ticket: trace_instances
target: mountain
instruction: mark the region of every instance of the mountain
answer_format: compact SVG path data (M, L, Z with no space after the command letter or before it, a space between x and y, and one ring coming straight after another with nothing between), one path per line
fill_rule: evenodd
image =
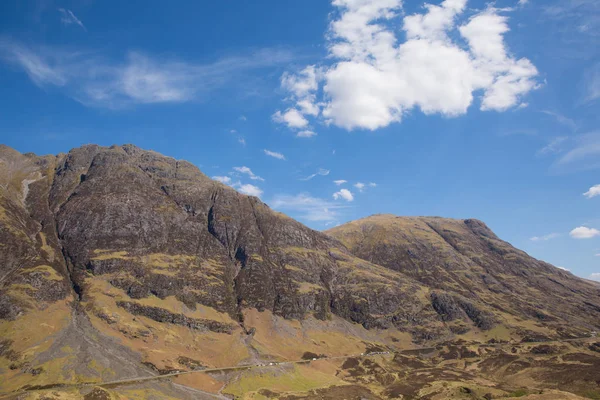
M520 355L522 343L579 339L600 328L600 289L589 282L533 258L500 240L481 221L375 216L347 224L322 234L274 210L257 198L246 196L206 176L192 164L129 145L105 147L88 145L54 156L25 155L3 145L0 149L0 393L42 398L163 398L260 397L281 398L302 392L310 398L344 398L352 392L363 398L411 396L439 382L459 379L453 366L444 367L417 386L405 387L413 378L397 369L409 362L417 377L438 357L451 359L447 354L477 355L474 349L489 342L512 343ZM178 371L260 364L323 357L321 361L262 371L230 371L177 376L171 381L138 381L134 379ZM423 359L419 351L376 360L356 358L337 360L328 357L425 347L438 344L436 356ZM580 371L574 392L590 389L596 361ZM569 345L560 352L594 356L593 343L588 351ZM460 380L482 387L473 371L461 371ZM101 388L101 383L125 379L134 381ZM491 380L498 369L481 368L481 373ZM97 388L72 386L79 382L97 383ZM480 364L490 360L490 354L480 352ZM510 393L511 386L493 388L500 393ZM559 368L553 364L544 368L551 372Z
M326 232L343 243L353 255L412 278L431 289L432 304L443 320L448 322L474 320L480 327L489 328L497 322L505 326L513 325L515 319L539 322L547 329L564 338L581 336L585 332L596 329L600 302L597 289L594 284L576 277L568 272L533 258L500 239L482 222L474 219L460 220L430 217L399 217L391 215L376 215L337 227ZM484 306L489 319L483 318L479 312L473 315L469 304Z

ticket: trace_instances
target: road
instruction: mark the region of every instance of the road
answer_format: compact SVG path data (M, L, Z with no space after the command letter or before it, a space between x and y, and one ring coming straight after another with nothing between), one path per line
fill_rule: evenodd
M353 358L363 358L419 352L436 351L441 345L434 347L421 347L410 349L395 351L378 352L336 356L308 359L294 360L278 362L266 362L262 364L241 365L225 367L211 368L187 371L180 371L164 374L99 382L89 382L66 384L45 385L44 387L33 387L10 393L1 393L2 396L11 395L15 396L23 393L40 390L53 389L67 389L89 387L99 387L120 385L133 384L148 381L166 379L179 376L191 374L247 370L252 369L277 367L282 365L305 364L315 361L322 360L339 360ZM594 338L589 336L558 341L543 341L520 343L505 343L483 344L476 345L476 347L486 347L499 348L507 346L523 345L540 343L547 344L554 344L579 341Z

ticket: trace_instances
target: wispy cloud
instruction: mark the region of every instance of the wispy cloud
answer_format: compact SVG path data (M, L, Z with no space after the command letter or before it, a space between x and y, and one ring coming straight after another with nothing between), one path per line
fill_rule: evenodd
M303 131L299 131L296 135L296 137L303 138L309 138L317 135L318 134L311 130L301 130Z
M334 180L334 182L333 180L334 184L339 185L337 186L347 183L347 180Z
M273 208L288 213L293 216L303 220L314 222L333 222L339 219L341 210L348 207L340 205L336 202L314 197L307 193L303 193L296 195L278 195L269 203Z
M576 131L578 127L577 123L572 119L564 115L557 112L547 110L543 110L542 113L548 115L552 117L559 123L567 127L572 131Z
M282 160L286 160L285 156L281 153L272 151L265 149L263 150L265 154L271 157Z
M241 174L245 174L246 175L251 179L253 180L264 181L262 177L255 175L250 168L246 166L241 166L243 167L233 167L233 170Z
M68 25L75 24L79 26L83 29L87 31L86 27L84 25L81 20L76 17L74 13L70 10L69 9L59 8L58 11L60 12L61 16L61 22L66 25Z
M552 233L542 236L535 236L531 238L530 239L530 240L535 242L546 241L557 238L561 236L559 233Z
M305 178L301 178L300 180L305 181L311 180L317 176L325 176L329 175L330 171L326 169L320 168L316 173L312 174Z
M563 150L563 145L569 138L565 136L560 136L562 137L557 137L552 139L549 143L537 151L536 155L540 156L559 153Z
M219 88L256 70L268 68L289 62L294 58L289 51L273 49L265 49L244 55L226 57L211 63L203 64L162 57L151 56L140 52L129 52L123 61L109 60L96 52L84 51L75 51L62 48L41 46L33 47L26 46L6 38L0 37L0 59L24 70L33 82L39 87L57 87L85 105L112 108L120 108L135 104L170 103L178 103L196 100Z
M591 102L596 100L600 98L600 62L599 62L585 72L583 78L584 95L583 102Z
M579 135L570 140L570 148L556 160L552 167L555 172L569 172L587 170L600 168L600 131Z

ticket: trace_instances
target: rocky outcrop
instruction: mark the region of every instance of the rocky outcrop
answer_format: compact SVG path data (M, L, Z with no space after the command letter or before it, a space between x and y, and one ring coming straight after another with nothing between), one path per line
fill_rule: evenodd
M134 302L122 301L118 301L117 305L123 308L132 314L149 318L158 322L167 323L184 326L191 329L203 331L204 330L209 330L214 332L231 334L235 327L230 324L221 323L213 320L192 318L186 316L182 314L176 314L162 308L142 305Z

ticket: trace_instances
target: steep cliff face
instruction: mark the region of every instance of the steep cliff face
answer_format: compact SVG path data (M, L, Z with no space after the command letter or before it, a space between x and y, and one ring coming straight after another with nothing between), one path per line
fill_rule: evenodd
M0 367L5 390L108 376L127 377L194 366L229 366L261 359L295 359L306 353L360 352L373 346L394 346L467 336L484 339L576 336L600 324L600 292L598 288L554 267L533 259L497 238L482 222L428 218L402 218L379 216L351 223L324 234L310 229L269 207L257 198L246 196L205 176L193 165L130 145L106 147L87 145L56 156L23 155L7 147L0 147Z

